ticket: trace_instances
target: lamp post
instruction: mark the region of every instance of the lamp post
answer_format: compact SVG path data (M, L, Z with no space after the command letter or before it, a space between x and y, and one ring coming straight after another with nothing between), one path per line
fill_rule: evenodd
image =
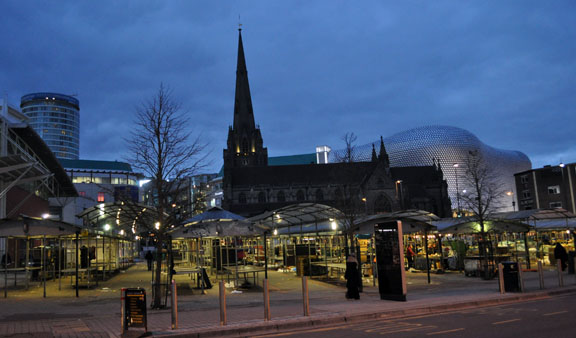
M460 199L460 195L458 183L458 173L457 169L458 169L459 165L458 163L454 163L453 165L455 173L456 180L457 200L457 217L459 217L461 216Z
M507 195L511 197L512 201L513 211L515 211L515 201L513 195L515 194L511 191L509 191L505 193L507 194Z
M396 183L396 189L397 199L399 200L400 208L402 209L404 208L403 197L404 197L402 191L402 180L398 180L394 183Z

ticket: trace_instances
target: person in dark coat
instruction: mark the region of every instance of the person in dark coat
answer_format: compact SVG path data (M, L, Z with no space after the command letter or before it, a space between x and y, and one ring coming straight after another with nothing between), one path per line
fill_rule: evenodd
M561 265L562 271L566 270L568 257L566 250L560 243L557 243L554 249L554 255L556 259L561 261Z
M347 289L346 296L347 299L356 299L356 300L360 299L359 291L360 281L360 276L358 270L358 263L354 254L353 253L347 258L346 265L345 277L347 281L346 284Z
M413 268L414 266L414 258L416 254L414 251L412 244L409 244L406 250L406 256L408 264L408 269Z
M148 271L150 271L152 270L152 266L153 258L154 258L151 252L152 251L147 251L146 255L145 256L146 261L147 259L147 263Z

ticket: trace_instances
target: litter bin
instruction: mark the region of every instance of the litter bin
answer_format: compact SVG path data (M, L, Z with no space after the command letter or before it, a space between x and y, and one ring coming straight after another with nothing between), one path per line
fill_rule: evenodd
M568 256L568 273L571 274L575 274L575 265L576 255L576 251L569 251Z
M518 263L514 262L502 262L503 269L504 287L505 292L520 292L519 273L519 267Z

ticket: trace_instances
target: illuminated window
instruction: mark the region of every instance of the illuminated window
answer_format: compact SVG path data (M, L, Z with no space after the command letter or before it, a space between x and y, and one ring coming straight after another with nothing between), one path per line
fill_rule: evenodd
M557 184L556 186L548 186L548 194L560 194L560 188Z
M105 202L105 193L103 192L98 192L97 201L98 202Z
M562 202L551 202L550 201L549 206L551 209L558 208L562 208Z

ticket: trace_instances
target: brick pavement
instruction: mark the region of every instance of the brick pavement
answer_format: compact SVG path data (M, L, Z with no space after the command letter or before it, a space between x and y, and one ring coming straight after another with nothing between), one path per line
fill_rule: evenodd
M261 289L256 288L237 294L227 293L228 325L224 327L219 326L218 284L204 295L190 287L190 281L186 275L177 275L176 280L179 286L179 329L171 330L170 310L148 310L148 327L156 336L207 336L240 335L256 330L263 331L341 321L347 321L374 316L389 316L448 310L470 306L486 305L537 297L546 297L559 292L576 292L576 279L574 275L564 275L564 288L558 288L556 271L546 271L546 290L540 292L537 272L524 273L527 293L500 295L497 280L484 281L478 278L466 277L461 273L432 274L428 285L425 273L407 273L408 289L408 302L381 301L376 287L367 284L359 302L344 299L344 286L313 280L309 280L311 317L302 317L301 280L292 273L269 272L272 321L266 323L263 319L263 300ZM145 264L140 263L102 283L96 288L80 290L80 298L76 298L74 289L62 280L62 289L58 290L58 281L47 282L47 299L42 298L43 287L36 285L29 289L9 289L7 298L0 298L0 337L120 337L120 290L124 287L143 287L149 290L151 274L145 268Z

